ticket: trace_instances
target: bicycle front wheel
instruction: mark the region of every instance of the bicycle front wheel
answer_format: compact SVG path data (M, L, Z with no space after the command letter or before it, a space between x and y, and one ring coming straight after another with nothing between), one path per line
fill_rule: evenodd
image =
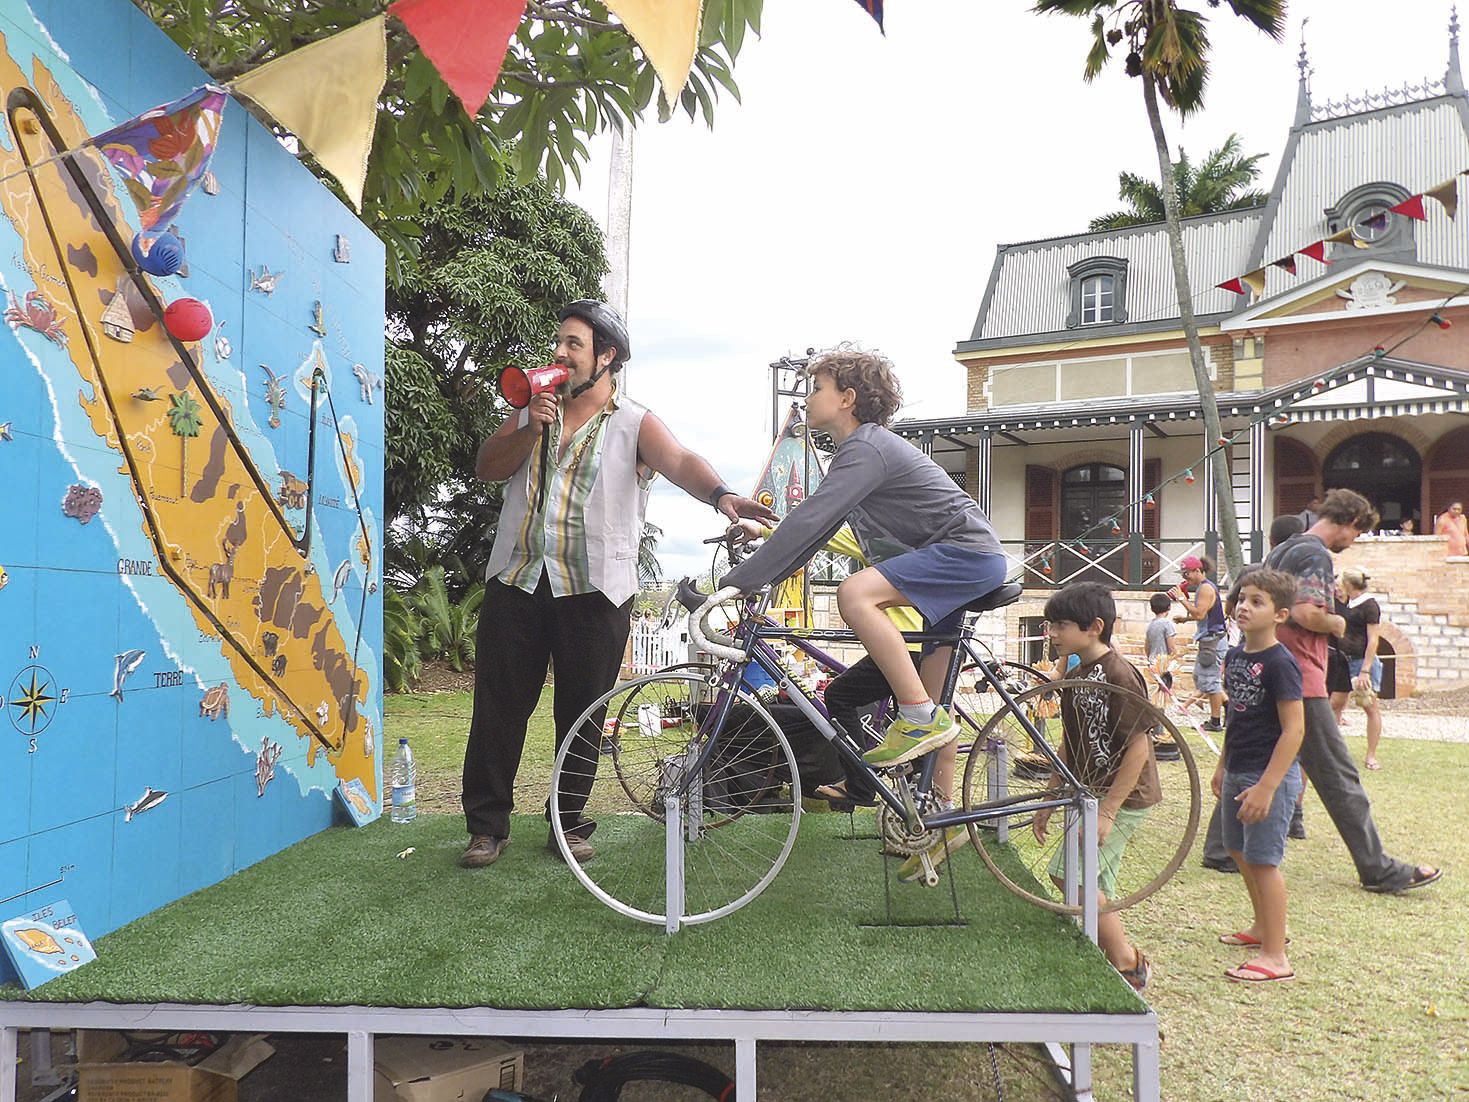
M799 824L799 782L794 752L770 714L750 694L739 692L719 732L712 730L722 689L703 671L663 672L621 683L598 699L579 719L560 747L551 779L551 810L557 844L576 878L603 903L627 917L664 925L672 911L683 925L711 921L749 903L770 883L791 852ZM590 840L596 856L576 857L567 835L579 835ZM669 810L677 812L678 833L670 839ZM670 897L669 883L683 890Z
M1047 909L1064 914L1080 914L1080 905L1069 902L1064 891L1065 849L1070 813L1058 808L1037 826L1035 804L1076 794L1073 788L1052 789L1055 771L1046 748L1063 746L1062 696L1068 697L1081 738L1106 749L1126 743L1123 733L1150 740L1148 768L1157 771L1157 800L1148 808L1121 812L1111 830L1124 832L1108 847L1099 846L1100 909L1105 912L1131 907L1160 889L1184 862L1196 835L1200 816L1200 780L1191 746L1169 718L1141 695L1105 682L1070 680L1030 688L1014 698L1018 710L1002 709L990 718L964 771L963 799L964 810L991 812L985 821L969 824L970 839L991 871L1009 890ZM1068 761L1084 791L1102 801L1111 770L1082 771ZM1170 760L1159 760L1153 746L1167 744Z

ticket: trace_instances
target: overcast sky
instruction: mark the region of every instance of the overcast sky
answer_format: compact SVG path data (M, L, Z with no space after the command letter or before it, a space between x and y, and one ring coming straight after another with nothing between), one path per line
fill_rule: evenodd
M853 0L766 0L761 38L748 40L734 68L744 102L722 98L713 130L685 119L643 126L636 135L629 301L631 395L658 412L682 441L708 458L732 486L749 493L770 445L770 361L851 339L892 357L906 392L901 418L962 414L965 382L952 348L969 337L998 244L1083 232L1092 216L1117 208L1117 172L1157 173L1139 82L1125 78L1119 65L1089 86L1080 76L1089 38L1084 20L1031 14L1026 0L889 0L885 36ZM1315 103L1442 76L1447 62L1449 4L1440 0L1291 0L1287 34L1275 43L1223 8L1209 10L1213 65L1205 109L1185 124L1168 124L1174 156L1180 142L1196 161L1237 131L1247 153L1265 152L1261 189L1269 190L1293 115L1298 85L1297 58L1304 18ZM665 531L659 558L673 577L708 568L698 541L719 531L714 512L659 480L647 518ZM606 224L607 148L603 141L573 198Z

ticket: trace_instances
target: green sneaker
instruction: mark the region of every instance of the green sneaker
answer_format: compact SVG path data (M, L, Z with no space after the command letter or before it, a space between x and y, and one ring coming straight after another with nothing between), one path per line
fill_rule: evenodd
M953 853L960 849L968 840L968 831L964 826L947 828L944 833L944 838L937 842L926 851L932 866L936 869ZM899 867L897 874L901 882L913 882L924 878L925 874L921 855L916 854L906 859Z
M861 757L869 764L879 768L899 765L937 749L955 740L960 732L945 709L938 708L933 719L926 725L913 724L899 717L887 727L883 741L876 747L864 753Z

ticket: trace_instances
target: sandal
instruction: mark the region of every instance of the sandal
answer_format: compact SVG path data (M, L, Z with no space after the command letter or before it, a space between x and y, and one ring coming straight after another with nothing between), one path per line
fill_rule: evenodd
M1251 961L1235 968L1226 970L1224 974L1229 979L1236 982L1251 983L1258 983L1276 981L1288 981L1294 979L1294 972L1276 972L1265 966Z
M859 799L850 794L844 780L829 784L823 784L818 786L813 790L813 794L833 805L841 805L845 808L856 807L868 807L875 806L877 802L875 795L869 797L865 799Z
M1433 883L1440 879L1443 874L1443 869L1424 866L1414 868L1411 878L1407 883L1398 887L1392 887L1373 885L1363 885L1364 890L1380 894L1387 894L1400 895L1414 889L1424 887Z
M1119 973L1122 977L1135 991L1140 992L1146 988L1151 976L1150 963L1141 950L1134 946L1135 962L1133 968L1125 970L1119 969Z
M1234 933L1219 934L1218 941L1222 944L1237 947L1259 947L1262 943L1260 939L1245 931ZM1288 935L1285 940L1286 945L1291 945L1291 939Z

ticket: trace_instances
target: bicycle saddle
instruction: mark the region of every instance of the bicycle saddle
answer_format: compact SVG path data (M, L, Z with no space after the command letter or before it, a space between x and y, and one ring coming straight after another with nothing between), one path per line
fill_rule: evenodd
M1003 584L996 589L972 601L963 607L965 611L976 612L982 612L1006 606L1020 599L1023 593L1023 586L1015 581Z

